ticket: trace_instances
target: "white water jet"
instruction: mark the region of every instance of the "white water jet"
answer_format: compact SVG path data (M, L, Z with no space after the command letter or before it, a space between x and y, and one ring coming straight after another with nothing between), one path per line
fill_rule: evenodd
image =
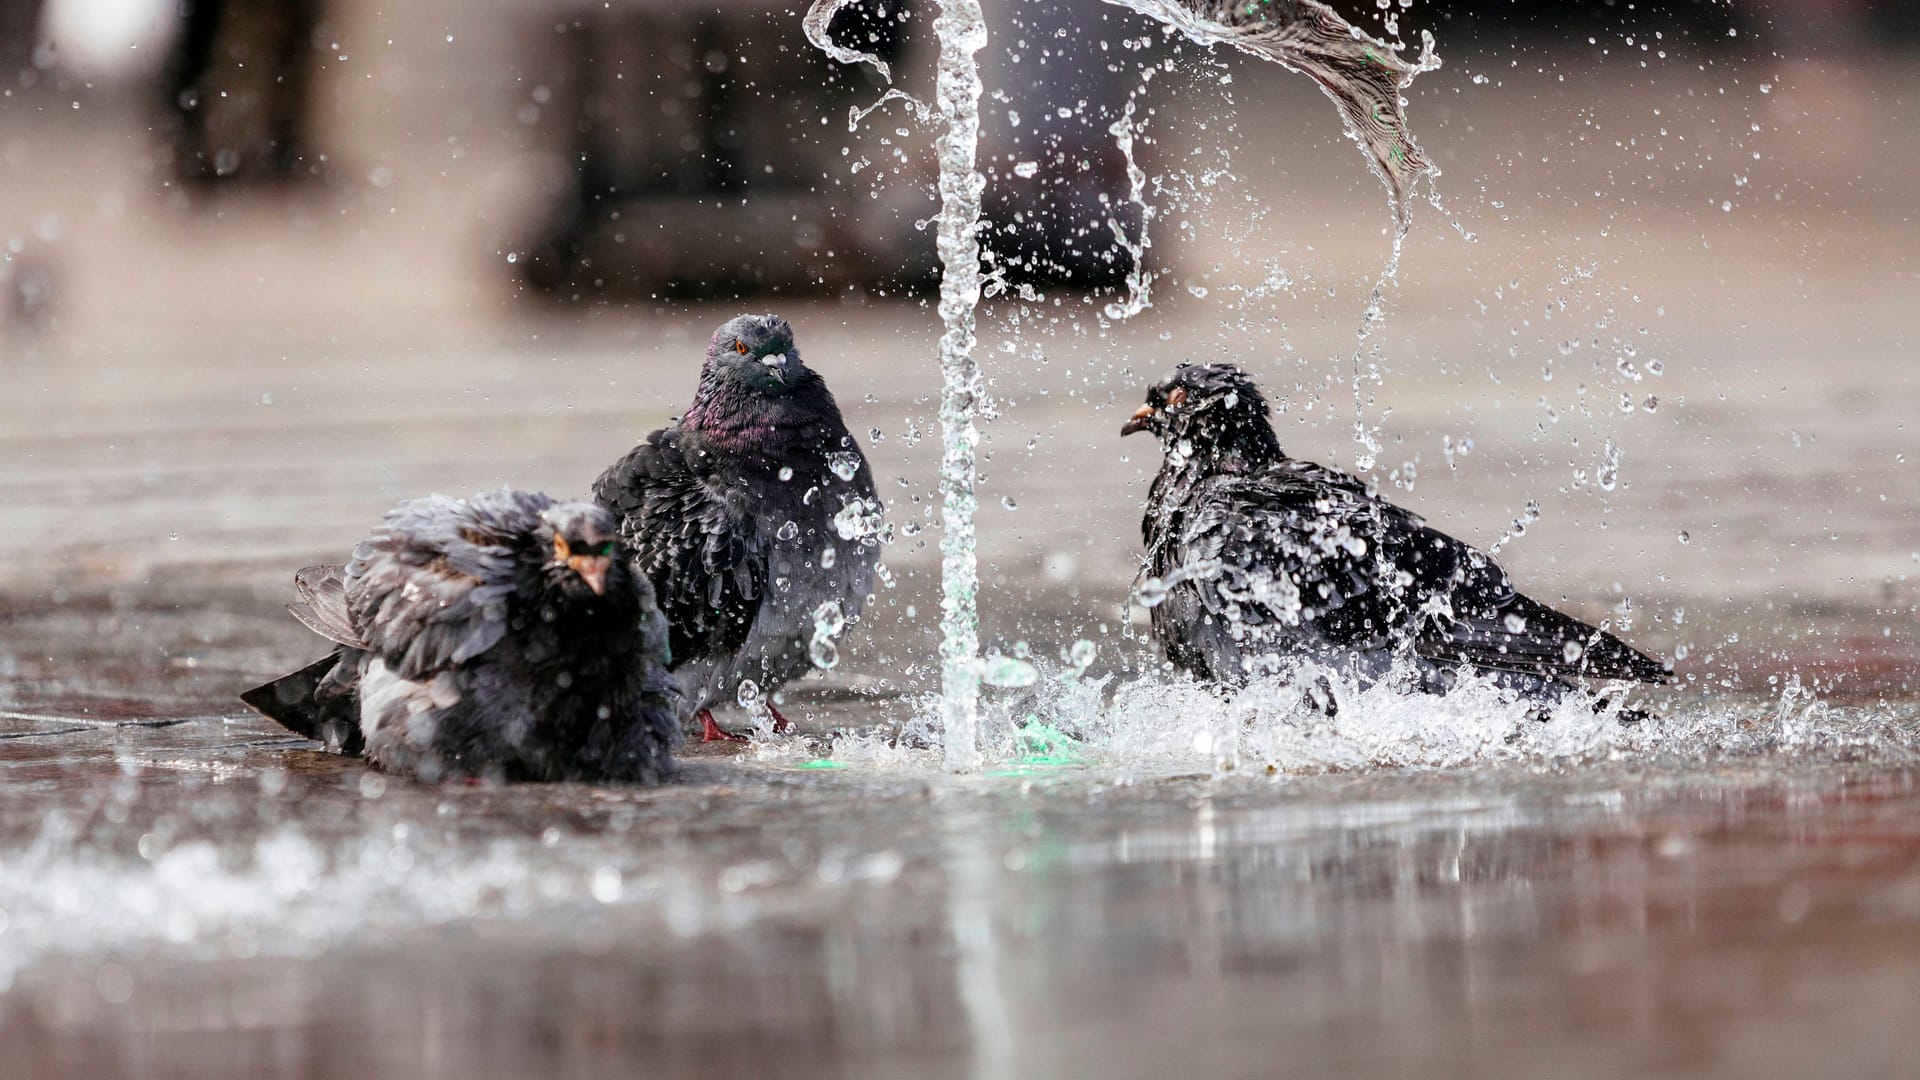
M943 379L941 415L944 446L940 477L943 516L942 679L943 742L946 767L951 771L974 771L979 767L978 692L977 556L974 523L978 431L974 421L981 373L973 355L975 312L981 290L978 232L984 176L975 168L982 86L976 54L986 44L986 28L979 0L941 0L934 27L940 44L936 102L946 125L936 144L940 161L941 213L936 247L942 266L939 309L945 327L938 348Z
M942 717L945 766L953 772L971 772L979 768L978 572L975 527L978 429L975 423L981 375L975 356L975 312L982 290L979 221L985 179L976 166L982 84L976 54L986 45L987 31L979 0L941 0L934 26L939 46L935 109L945 125L935 144L940 164L941 207L936 248L942 267L939 308L944 327L938 349L943 385L940 413L944 445L940 475L942 506ZM816 0L802 22L810 42L845 63L870 62L890 79L888 69L874 56L834 45L826 31L834 14L851 0Z

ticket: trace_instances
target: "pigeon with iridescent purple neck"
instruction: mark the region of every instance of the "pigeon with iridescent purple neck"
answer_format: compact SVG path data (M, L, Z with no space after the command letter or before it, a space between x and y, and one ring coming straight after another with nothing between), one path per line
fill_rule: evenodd
M788 723L771 704L772 693L813 666L812 645L818 635L860 615L878 562L881 507L868 463L820 375L801 362L788 322L774 315L741 315L719 327L710 342L693 403L674 425L653 432L598 478L594 498L615 514L637 569L652 582L670 627L674 681L680 690L682 723L699 725L702 740L735 738L715 724L711 709L736 701L766 703L779 730Z

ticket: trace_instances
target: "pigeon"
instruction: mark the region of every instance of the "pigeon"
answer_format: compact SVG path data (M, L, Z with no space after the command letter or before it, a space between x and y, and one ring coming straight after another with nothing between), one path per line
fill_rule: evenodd
M1483 674L1529 700L1550 704L1581 680L1664 683L1673 678L1668 665L1628 646L1618 638L1524 596L1489 555L1426 525L1421 518L1374 495L1356 477L1284 454L1271 424L1267 402L1249 376L1229 365L1183 365L1155 387L1121 432L1152 431L1163 443L1164 463L1153 481L1142 526L1147 549L1139 598L1150 607L1151 628L1174 666L1207 681L1233 685L1307 661L1349 673L1365 685L1410 668L1417 690L1443 694L1466 672Z
M839 632L864 607L877 565L882 508L868 464L821 376L801 362L788 322L774 315L742 315L723 324L712 337L692 405L672 426L653 432L601 475L592 490L597 501L613 513L639 572L651 580L670 628L674 681L681 694L681 722L700 725L702 741L742 738L718 727L710 710L723 703L766 704L778 731L790 725L770 702L775 690L809 670L818 642Z
M289 729L348 754L362 754L384 770L428 780L515 780L656 783L673 772L674 691L667 673L667 630L648 580L633 573L613 517L592 502L558 502L544 494L503 489L460 501L438 494L402 503L355 550L347 566L312 566L295 575L299 600L288 608L299 621L337 646L332 653L305 668L242 694L243 701Z

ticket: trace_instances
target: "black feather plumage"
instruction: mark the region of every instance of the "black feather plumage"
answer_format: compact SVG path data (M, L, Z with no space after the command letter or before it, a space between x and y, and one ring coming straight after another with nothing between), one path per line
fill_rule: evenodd
M289 609L302 623L337 645L330 657L242 695L245 702L291 729L347 753L363 752L383 768L432 780L464 778L654 782L670 773L674 691L666 674L667 633L648 581L633 573L612 517L594 504L557 502L542 494L500 490L462 501L436 495L400 504L356 550L348 566L307 567L296 575L297 600Z
M1494 673L1505 685L1549 699L1579 680L1670 682L1670 669L1606 632L1553 610L1518 592L1507 574L1486 554L1427 525L1417 516L1369 493L1356 477L1284 455L1273 432L1265 400L1248 376L1227 365L1186 365L1155 387L1122 434L1149 429L1161 438L1166 457L1151 489L1143 525L1152 627L1173 663L1204 678L1233 683L1303 658L1337 667L1369 680L1387 675L1397 658L1409 660L1423 690L1444 691L1463 669Z
M683 720L736 699L743 680L752 680L766 695L807 671L815 614L824 604L837 603L848 620L856 618L864 606L880 551L872 529L882 510L867 462L822 378L801 361L786 321L770 316L739 316L720 327L711 340L693 404L673 426L653 432L605 471L594 486L594 497L619 519L622 538L633 549L636 568L652 582L671 629L675 681L682 693Z

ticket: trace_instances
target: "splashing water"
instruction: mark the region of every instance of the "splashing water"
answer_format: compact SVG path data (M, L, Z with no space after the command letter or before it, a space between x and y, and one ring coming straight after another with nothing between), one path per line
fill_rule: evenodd
M1440 67L1431 34L1423 31L1419 58L1411 63L1400 56L1398 48L1365 34L1318 0L1107 0L1111 3L1152 17L1202 45L1226 44L1312 78L1339 111L1346 134L1361 149L1369 168L1387 188L1393 223L1390 256L1364 307L1353 358L1355 467L1362 473L1373 468L1382 447L1377 429L1366 424L1363 360L1378 353L1369 342L1382 320L1387 286L1397 278L1404 242L1411 226L1411 199L1420 182L1440 175L1411 135L1401 94L1417 76ZM1130 291L1130 303L1141 294Z
M1573 764L1616 760L1678 765L1734 761L1761 755L1792 755L1806 759L1903 764L1920 760L1920 725L1875 706L1830 704L1792 679L1772 702L1739 695L1716 705L1692 703L1668 713L1662 691L1621 694L1617 687L1570 691L1550 706L1518 697L1488 677L1467 676L1445 694L1408 693L1391 679L1362 682L1341 671L1307 663L1229 689L1182 676L1151 672L1115 684L1111 676L1085 678L1082 652L1057 667L995 656L984 662L990 688L981 706L979 740L982 767L995 770L1075 767L1136 777L1186 774L1296 776L1356 770L1492 768L1557 769ZM837 764L911 773L940 769L937 752L879 730L838 733L825 756ZM792 766L818 747L775 742L754 744L754 756L763 763ZM1652 706L1652 713L1640 719L1627 711Z
M1410 199L1421 179L1439 176L1414 139L1407 124L1401 94L1417 76L1440 67L1431 34L1424 31L1421 55L1413 63L1401 58L1393 46L1368 36L1318 0L1107 0L1155 19L1203 45L1227 44L1312 78L1339 110L1346 132L1365 155L1369 167L1387 188L1399 236L1410 227Z
M1136 162L1134 148L1136 134L1134 101L1128 100L1122 116L1108 128L1124 157L1129 184L1129 200L1140 212L1138 235L1130 239L1119 217L1109 217L1108 223L1117 241L1130 256L1131 264L1126 280L1128 293L1125 302L1116 301L1105 306L1105 314L1109 319L1117 322L1138 314L1150 306L1150 287L1154 276L1145 267L1145 253L1151 246L1148 226L1155 212L1146 199L1146 175Z
M846 65L871 64L886 81L891 82L890 66L874 54L843 47L834 42L828 31L834 16L841 10L851 4L854 0L816 0L803 18L803 31L809 42L833 59Z
M939 309L945 327L938 347L944 387L940 409L944 446L940 475L942 503L942 714L946 766L953 771L975 771L979 763L977 736L980 675L977 606L978 574L975 528L978 430L975 421L980 395L980 370L975 356L975 311L982 292L979 222L985 178L976 168L982 83L976 55L986 44L987 31L979 0L941 0L934 26L939 46L935 109L945 125L935 144L940 163L941 206L936 249L942 266ZM888 67L875 56L834 45L826 31L834 15L852 0L815 0L803 21L808 40L841 63L871 63L890 80Z

